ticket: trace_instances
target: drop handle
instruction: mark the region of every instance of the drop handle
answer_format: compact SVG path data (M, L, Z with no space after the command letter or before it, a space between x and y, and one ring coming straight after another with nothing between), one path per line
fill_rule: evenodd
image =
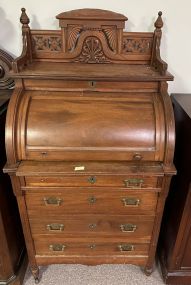
M46 206L51 205L56 206L60 206L63 201L63 199L54 197L50 197L46 198L46 197L43 199Z
M49 249L52 251L57 252L64 251L66 247L66 245L62 244L51 244L50 246L49 244Z
M131 244L121 244L123 245L118 245L119 250L122 252L126 252L133 251L134 250L134 246Z
M136 231L137 227L136 225L132 224L121 224L120 227L121 231L125 233L134 232Z
M63 231L64 229L64 224L60 224L54 223L53 224L49 224L46 226L47 230L52 231Z
M135 206L135 207L139 206L140 202L140 199L135 198L131 198L127 197L128 198L122 198L122 200L121 200L123 203L125 207L131 206Z
M123 180L124 183L126 188L141 188L143 183L144 183L144 180L141 178L131 178Z

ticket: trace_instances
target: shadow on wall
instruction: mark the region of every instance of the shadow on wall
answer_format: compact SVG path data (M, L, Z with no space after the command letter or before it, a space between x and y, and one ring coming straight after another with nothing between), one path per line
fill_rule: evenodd
M12 42L14 41L15 33L15 29L13 24L6 18L6 14L4 10L0 7L0 48L4 49L3 45L1 44L6 42L7 44ZM9 52L13 57L15 56Z

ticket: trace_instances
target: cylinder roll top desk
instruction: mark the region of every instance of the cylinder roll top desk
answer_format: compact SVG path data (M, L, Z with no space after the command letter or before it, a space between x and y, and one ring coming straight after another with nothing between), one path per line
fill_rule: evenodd
M174 138L174 126L172 106L167 90L167 81L174 78L167 71L167 64L160 58L160 44L163 22L159 11L154 32L146 32L136 33L123 31L127 18L120 14L100 9L83 9L66 12L57 15L61 30L30 30L29 19L23 7L21 17L23 43L23 50L21 56L14 60L11 75L15 81L15 89L9 105L6 126L6 139L7 161L4 171L9 173L18 203L31 269L37 283L39 279L39 266L57 263L78 263L90 265L108 263L134 264L143 267L146 274L150 274L152 270L164 204L168 192L170 180L175 171L173 164Z

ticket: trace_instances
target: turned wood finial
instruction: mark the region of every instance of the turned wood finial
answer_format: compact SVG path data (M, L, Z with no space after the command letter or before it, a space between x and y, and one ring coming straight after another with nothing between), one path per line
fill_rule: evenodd
M160 10L158 13L158 17L155 23L156 24L154 24L157 29L161 29L163 26L162 16L161 18L162 14L162 13Z
M29 18L26 13L26 9L24 8L22 8L21 11L22 11L20 19L21 24L23 24L23 27L28 27L29 22L30 22Z

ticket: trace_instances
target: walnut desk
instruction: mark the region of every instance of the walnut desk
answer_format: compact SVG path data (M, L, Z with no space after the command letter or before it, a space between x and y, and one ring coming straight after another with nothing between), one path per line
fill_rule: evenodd
M146 274L150 274L152 270L165 200L167 196L171 178L175 171L173 164L174 136L174 124L172 106L167 91L167 81L174 78L167 71L167 64L160 58L160 43L163 24L160 11L155 24L155 31L151 33L136 33L123 31L127 18L120 14L108 11L95 9L85 9L66 12L57 15L61 30L30 30L29 19L23 7L21 17L23 40L23 51L21 56L14 61L11 75L15 80L15 90L8 109L6 133L7 164L5 169L11 177L20 212L31 269L37 283L39 279L38 266L56 263L74 263L91 264L116 263L135 264L144 268Z

